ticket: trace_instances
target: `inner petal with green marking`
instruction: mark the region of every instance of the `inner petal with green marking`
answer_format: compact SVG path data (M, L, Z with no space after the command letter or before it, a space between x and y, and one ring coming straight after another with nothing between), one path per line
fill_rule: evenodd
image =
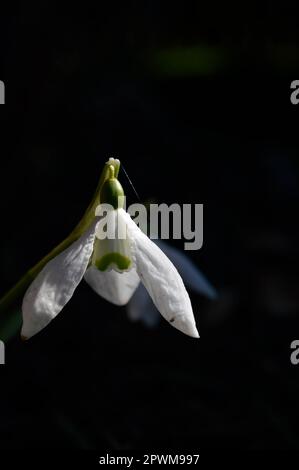
M130 255L130 251L128 243L126 240L112 240L106 239L102 240L96 239L94 246L94 249L92 257L92 264L96 267L101 271L105 271L110 269L114 269L119 272L128 271L132 265L132 261Z
M97 233L98 237L96 235L91 262L92 265L96 267L101 271L113 269L119 272L127 271L131 269L132 265L132 260L131 256L130 243L127 237L125 222L119 219L117 210L114 210L108 213L107 223L108 225L105 238L102 229L101 234Z

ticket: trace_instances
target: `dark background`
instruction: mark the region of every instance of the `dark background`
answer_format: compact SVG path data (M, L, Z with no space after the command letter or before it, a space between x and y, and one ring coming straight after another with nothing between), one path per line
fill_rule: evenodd
M6 365L1 367L0 448L5 449L35 448L90 449L139 449L196 450L204 448L281 449L299 448L298 415L299 367L290 364L290 342L299 338L298 243L299 156L298 141L299 108L290 103L290 82L298 78L298 14L295 2L241 2L239 6L209 2L162 2L155 0L63 7L48 2L8 6L1 17L1 78L6 84L6 105L1 107L0 262L1 294L6 292L23 274L73 229L90 201L104 163L109 156L120 157L142 200L153 198L159 202L204 203L204 248L188 254L219 291L217 302L190 293L201 338L197 341L186 337L163 321L154 330L128 320L125 308L114 307L99 297L83 282L58 318L32 340L22 344L19 338L20 313L14 309L1 316L0 338L6 341ZM137 200L122 173L120 178L131 202Z

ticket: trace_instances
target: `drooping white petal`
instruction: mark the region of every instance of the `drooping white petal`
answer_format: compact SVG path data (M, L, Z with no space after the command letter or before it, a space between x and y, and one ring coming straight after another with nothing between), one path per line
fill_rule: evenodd
M103 272L92 266L87 269L84 278L93 290L105 299L114 304L119 306L127 304L134 293L137 287L140 282L139 277L134 266L130 271L118 272L113 269L111 270Z
M155 242L159 247L169 258L178 270L183 279L184 283L190 288L196 292L205 296L213 300L217 298L217 293L215 289L204 275L190 259L189 257L185 255L182 251L178 250L172 246L161 240L155 240Z
M211 299L216 299L218 295L215 289L206 278L204 275L188 257L182 252L171 246L164 241L159 239L154 241L159 247L170 259L178 270L183 279L184 283L190 288L199 293L206 296ZM143 284L140 284L136 291L127 305L127 310L128 318L132 321L142 321L147 327L152 328L158 325L161 317L157 309L153 303Z
M49 322L55 318L72 296L77 286L81 280L88 265L92 253L95 235L96 221L82 236L69 247L54 258L45 266L29 287L24 297L22 306L23 318L23 324L21 334L23 338L28 339L44 328Z
M154 328L160 321L161 316L160 316L159 312L153 303L148 293L142 283L141 283L132 297L127 306L127 312L128 316L131 321L142 321L146 326L150 328Z
M188 335L194 337L199 337L196 327L191 304L190 299L179 273L171 262L166 256L137 226L128 214L122 210L122 217L126 218L128 229L128 233L131 239L133 257L140 279L146 288L156 306L164 318L171 323L171 325Z

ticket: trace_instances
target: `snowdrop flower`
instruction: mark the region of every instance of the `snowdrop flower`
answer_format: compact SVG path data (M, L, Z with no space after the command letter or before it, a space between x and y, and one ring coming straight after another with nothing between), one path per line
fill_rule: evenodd
M161 314L170 324L187 335L198 338L198 334L189 297L180 275L172 263L156 244L151 241L137 226L128 213L124 211L122 204L124 196L123 190L114 173L114 167L110 164L108 177L103 184L100 190L100 203L95 212L96 216L90 225L76 241L46 264L29 287L24 297L22 306L23 322L21 334L24 339L28 339L40 331L52 320L56 317L71 298L76 288L83 277L97 293L109 301L117 305L124 305L129 301L141 281ZM100 216L102 208L106 203L111 207L108 220L112 222L112 230L114 237L102 237L101 225L103 221Z
M177 269L187 287L193 291L206 297L211 300L215 300L218 296L215 289L204 275L190 259L184 253L161 240L155 240L155 242L171 261ZM133 321L142 321L147 327L152 328L158 325L161 317L158 311L143 285L140 283L131 299L127 305L127 313L129 318Z

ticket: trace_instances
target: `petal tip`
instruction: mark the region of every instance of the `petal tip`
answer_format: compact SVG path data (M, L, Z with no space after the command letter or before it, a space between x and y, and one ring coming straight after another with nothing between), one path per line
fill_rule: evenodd
M169 323L178 330L182 332L184 334L190 337L196 338L200 338L195 322L189 321L184 318L176 318L170 320Z
M196 339L200 338L200 336L197 329L195 324L191 326L191 328L189 327L185 332L187 335L193 338L197 338Z

